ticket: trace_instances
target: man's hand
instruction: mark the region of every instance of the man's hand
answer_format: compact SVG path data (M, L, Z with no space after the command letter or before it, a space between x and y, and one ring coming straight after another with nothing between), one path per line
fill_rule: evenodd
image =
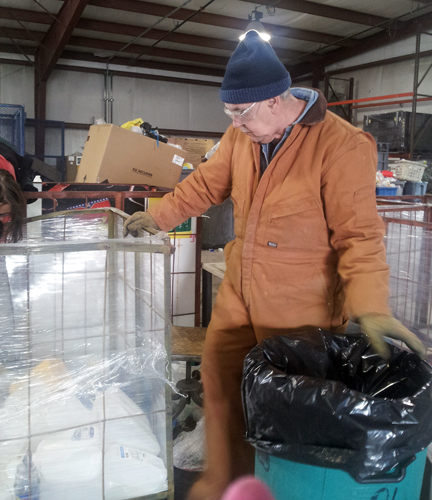
M160 230L153 218L146 212L137 212L132 215L124 222L123 235L125 237L130 233L134 237L138 237L138 230L148 228Z
M420 340L397 320L391 316L376 314L367 314L358 318L358 322L360 325L362 333L368 336L371 344L374 350L385 359L390 358L390 352L388 346L384 340L385 336L393 339L402 341L414 352L422 358L426 357L426 349Z

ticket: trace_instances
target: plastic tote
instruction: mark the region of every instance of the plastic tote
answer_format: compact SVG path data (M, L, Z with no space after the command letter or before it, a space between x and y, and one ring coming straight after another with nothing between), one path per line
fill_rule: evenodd
M424 195L426 192L428 182L406 182L404 187L403 194L406 195Z
M397 186L393 187L378 187L377 185L376 190L376 195L385 196L395 196L397 193L398 188Z
M387 362L371 351L367 337L361 334L338 335L319 330L296 335L271 337L260 343L245 358L242 394L246 423L246 439L260 451L282 459L308 465L345 471L358 483L389 479L388 473L401 480L407 466L417 454L426 448L432 440L432 367L414 354L390 345L391 357ZM317 476L311 475L308 480L313 482ZM412 495L408 500L416 500ZM400 472L393 473L399 467Z

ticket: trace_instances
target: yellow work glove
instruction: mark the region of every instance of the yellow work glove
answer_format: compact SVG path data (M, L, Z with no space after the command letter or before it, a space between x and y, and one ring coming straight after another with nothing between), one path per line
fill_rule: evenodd
M156 223L149 213L145 212L136 212L128 218L124 223L123 232L123 236L126 237L129 233L134 237L138 237L138 231L141 229L151 229L160 230Z
M410 349L422 358L426 357L426 349L418 337L406 328L397 320L392 316L377 314L367 314L358 318L362 333L367 335L374 350L385 359L390 358L390 351L387 344L384 340L384 337L387 337L404 342Z

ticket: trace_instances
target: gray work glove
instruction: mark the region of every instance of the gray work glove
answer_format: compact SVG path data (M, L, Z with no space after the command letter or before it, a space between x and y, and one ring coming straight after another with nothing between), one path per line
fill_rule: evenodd
M160 229L154 220L148 212L136 212L128 218L124 223L123 232L123 236L126 237L129 233L134 237L138 237L138 231L141 229L146 229L148 228L160 231Z
M385 359L390 358L390 352L387 344L384 340L384 337L387 337L404 342L410 349L422 358L426 357L426 349L418 337L407 329L397 320L391 316L379 314L367 314L358 318L362 333L367 335L374 350Z

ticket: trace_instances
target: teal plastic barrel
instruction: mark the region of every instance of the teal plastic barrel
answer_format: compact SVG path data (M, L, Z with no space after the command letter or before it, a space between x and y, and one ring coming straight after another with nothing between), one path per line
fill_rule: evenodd
M269 486L276 500L419 500L426 461L427 449L416 455L415 460L404 469L391 471L377 482L359 484L345 471L302 464L279 458L260 452L256 452L255 475Z

